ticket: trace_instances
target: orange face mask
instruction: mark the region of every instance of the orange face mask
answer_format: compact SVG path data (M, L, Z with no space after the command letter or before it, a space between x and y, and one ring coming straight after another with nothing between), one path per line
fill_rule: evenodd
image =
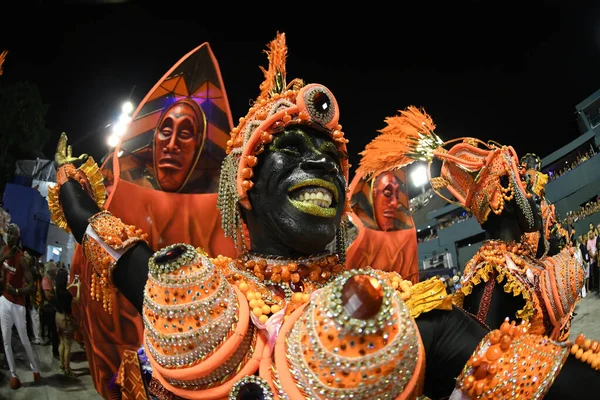
M158 183L162 190L169 192L175 192L184 186L196 164L204 141L205 125L205 118L203 113L197 105L190 101L183 100L177 102L167 109L157 127L154 137L154 160Z

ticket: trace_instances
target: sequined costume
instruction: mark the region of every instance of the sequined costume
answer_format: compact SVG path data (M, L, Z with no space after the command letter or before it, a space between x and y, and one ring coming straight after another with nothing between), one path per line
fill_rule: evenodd
M565 341L568 337L572 315L583 280L582 270L573 264L577 261L567 249L555 256L537 260L528 243L509 243L498 240L486 242L465 268L461 289L453 299L460 305L476 284L488 282L480 307L481 314L472 316L483 324L490 299L485 297L496 284L503 284L505 291L525 298L525 307L510 317L522 319L521 326L506 321L483 339L457 380L457 388L450 399L510 399L515 398L538 399L543 398L567 359L570 347ZM397 115L386 119L387 126L381 130L381 134L367 146L368 156L361 160L358 173L376 173L385 169L401 168L417 160L428 161L430 182L434 191L448 202L459 205L472 212L480 224L484 225L491 215L501 216L508 203L515 203L524 219L521 223L534 230L536 224L536 211L529 199L531 195L526 187L514 148L493 143L484 143L474 138L461 138L444 142L434 133L435 125L429 115L414 107L409 107ZM432 176L431 167L434 160L441 161L440 175ZM537 372L533 375L527 375L530 369ZM592 352L589 342L587 348Z
M159 249L168 245L181 242L203 248L212 254L235 256L236 252L232 241L224 236L219 213L215 213L220 166L225 156L226 145L233 123L226 90L217 61L208 43L203 43L175 62L147 93L133 113L131 121L114 151L101 166L99 175L107 189L108 197L102 208L148 234L147 241L152 248ZM102 304L91 300L91 269L81 246L77 244L71 270L71 276L79 275L82 280L82 298L80 304L74 306L74 315L84 335L86 352L96 390L104 397L118 396L118 388L111 384L122 360L123 350L136 350L141 346L143 338L143 325L138 312L120 292L115 293L112 300L113 315L104 314Z
M429 345L432 365L441 368L456 364L457 357L464 366L464 346L472 350L483 336L482 328L453 306L442 282L435 278L414 285L395 273L371 269L354 270L345 262L345 219L333 219L349 210L345 194L331 181L308 178L306 186L286 190L290 206L303 211L312 225L325 229L336 223L337 251L297 258L262 255L247 247L254 244L252 218L258 203L253 193L263 193L264 176L270 177L278 171L260 169L261 163L298 150L292 146L305 143L307 154L316 154L316 159L303 158L297 166L311 170L319 160L338 160L323 164L339 178L348 172L346 141L338 123L339 111L334 97L326 87L294 80L288 85L285 78L286 38L280 33L268 49L270 65L258 99L238 127L233 129L221 175L218 206L223 215L224 231L235 240L241 255L237 257L211 257L203 250L183 243L173 244L145 258L149 250L144 233L104 210L95 213L84 227L76 216L96 208L93 194L72 177L60 187L61 199L79 199L86 206L60 209L82 241L95 278L93 290L109 311L116 284L125 293L140 280L139 272L144 270L136 260L147 259L147 277L142 277L143 291L127 293L140 312L144 323L144 351L125 353L117 377L124 399L235 399L250 398L283 399L378 398L417 399L427 381L425 351ZM454 326L468 342L435 347L453 332L437 335L433 325L441 329L452 315L459 322ZM539 392L546 392L561 369L555 367L544 382L535 382ZM532 351L555 351L557 345L538 342L528 347ZM297 138L298 142L285 148L277 136ZM59 154L57 164L62 168L74 160ZM516 348L501 337L502 351L512 351ZM453 386L459 371L455 367L449 376ZM422 330L415 320L424 321ZM297 125L306 130L290 130ZM311 219L313 215L328 219Z
M171 245L155 253L148 262L148 276L143 295L143 352L135 356L144 361L141 368L135 363L134 351L126 350L116 380L125 399L153 396L159 398L224 399L257 384L264 395L278 398L391 396L403 399L413 399L421 394L425 365L423 344L413 318L433 309L449 310L453 307L442 283L435 279L415 285L396 274L368 269L347 271L345 256L345 220L337 229L338 252L291 259L266 256L248 250L247 235L238 205L252 209L247 193L253 189L253 169L265 147L290 126L303 125L317 129L330 137L341 157L339 162L343 176L348 177L346 140L338 122L339 112L335 98L326 87L296 79L287 84L285 77L285 35L279 35L270 45L269 61L260 95L246 117L232 131L221 173L218 206L222 214L223 230L234 240L242 256L235 258L221 256L210 258L204 250L180 243ZM111 314L116 293L113 279L119 260L148 240L146 234L107 211L100 211L90 218L81 243L93 274L91 285L93 298L102 302L106 311ZM294 205L308 213L330 213L332 201L348 210L345 193L325 181L310 180L302 198L291 200ZM315 377L332 368L341 371L338 379L320 378L315 390ZM80 171L67 162L59 168L75 178ZM307 339L311 342L311 351L322 360L316 363L305 355ZM312 339L305 338L306 327L315 327L322 332ZM363 376L367 367L378 376L365 384ZM58 201L54 214L61 216L63 211ZM329 189L325 191L310 192L314 186ZM93 200L98 196L95 191L87 191ZM346 363L338 368L341 359Z

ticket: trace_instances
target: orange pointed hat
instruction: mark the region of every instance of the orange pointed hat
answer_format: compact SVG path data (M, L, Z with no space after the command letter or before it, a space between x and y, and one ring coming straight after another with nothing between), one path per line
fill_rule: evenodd
M232 130L230 139L227 143L227 156L222 164L218 207L222 213L223 227L226 235L238 242L242 224L237 204L241 204L245 209L252 209L247 194L253 187L253 168L257 163L260 155L275 136L289 126L295 124L311 126L329 135L334 141L341 155L341 167L347 181L349 168L346 145L346 140L339 124L339 109L336 99L328 88L319 84L305 84L303 80L296 78L287 83L286 78L286 69L287 47L284 33L278 33L275 39L269 44L267 52L269 63L268 69L261 68L266 78L260 86L260 93L245 117L240 118L239 125Z
M429 166L428 174L433 190L441 197L450 203L457 204L472 212L481 225L486 221L490 213L501 214L506 201L512 200L514 195L520 206L530 196L526 191L520 177L517 154L511 146L505 146L494 143L487 143L475 138L460 138L444 142L434 132L436 127L432 119L424 110L411 106L399 114L385 119L387 126L381 130L379 135L360 153L362 157L357 173L376 175L384 171L400 168L419 160L428 162ZM441 172L439 176L431 177L431 164L435 158L442 162ZM452 200L442 194L441 189L445 189L457 200ZM525 216L533 227L533 214ZM504 186L501 181L502 176L507 178L508 185ZM522 208L531 211L529 207Z

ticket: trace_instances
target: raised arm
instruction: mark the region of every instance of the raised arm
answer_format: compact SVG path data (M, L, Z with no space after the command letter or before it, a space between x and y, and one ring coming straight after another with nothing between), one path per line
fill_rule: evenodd
M93 160L86 155L73 158L71 146L67 145L67 136L63 133L60 138L55 157L57 168L57 187L48 195L53 221L60 227L72 233L77 241L83 246L86 257L99 276L99 283L111 281L122 294L141 312L143 302L143 292L148 272L148 261L153 252L143 240L144 235L138 230L123 223L102 208L106 194L103 187L101 174ZM113 276L102 276L105 271ZM81 165L78 169L75 165Z

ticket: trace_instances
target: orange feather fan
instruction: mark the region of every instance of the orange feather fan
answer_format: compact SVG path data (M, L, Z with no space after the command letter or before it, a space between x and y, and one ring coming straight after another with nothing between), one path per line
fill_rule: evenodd
M440 147L443 143L434 133L435 125L431 117L424 110L410 105L405 111L399 111L400 115L385 118L387 126L379 131L381 134L368 144L363 152L359 153L362 157L357 172L365 176L371 174L375 176L387 171L401 168L417 160L431 160L434 150Z
M275 39L272 40L265 51L268 56L269 64L268 70L261 66L260 68L264 75L265 79L260 86L261 92L257 99L258 102L264 99L266 100L275 94L283 92L286 87L286 62L288 49L286 43L285 33L280 33L278 32Z

